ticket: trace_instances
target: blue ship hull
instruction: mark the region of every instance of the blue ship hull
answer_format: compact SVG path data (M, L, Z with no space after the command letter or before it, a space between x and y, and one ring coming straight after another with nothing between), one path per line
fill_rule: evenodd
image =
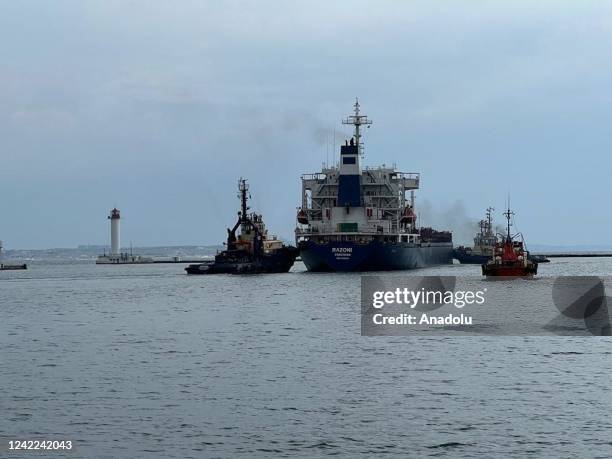
M452 243L425 243L421 244L399 243L386 243L378 241L374 241L364 244L354 242L332 241L322 244L309 241L300 242L299 247L302 260L309 271L375 271L406 270L438 265L452 264L453 254L453 248Z

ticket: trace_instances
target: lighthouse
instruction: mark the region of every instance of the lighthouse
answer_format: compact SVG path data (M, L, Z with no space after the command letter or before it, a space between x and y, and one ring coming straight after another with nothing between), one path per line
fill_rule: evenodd
M121 253L120 238L120 212L118 208L113 208L107 218L110 220L111 228L111 248L110 253L97 256L96 264L102 265L121 264L137 264L152 263L154 262L153 258L134 255L130 249L130 253Z
M108 218L111 223L111 255L120 255L120 212L117 208L113 208Z

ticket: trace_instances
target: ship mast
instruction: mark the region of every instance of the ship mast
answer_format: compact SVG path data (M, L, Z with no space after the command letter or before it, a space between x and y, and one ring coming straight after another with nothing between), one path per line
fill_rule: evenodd
M342 120L342 124L347 125L354 125L354 135L356 144L358 148L358 152L362 154L361 131L361 126L364 125L368 126L372 124L372 121L368 119L366 115L360 115L360 106L357 96L354 106L354 115L349 115L346 119Z
M247 204L247 198L248 200L247 194L249 187L247 183L246 179L240 178L239 183L239 194L238 196L241 201L241 215L240 222L247 222L247 213L248 209Z
M492 233L492 211L496 210L495 209L491 207L488 207L486 210L486 215L488 226L487 233L490 234Z
M506 217L507 221L507 240L510 241L511 239L510 229L511 223L511 217L516 214L510 210L510 206L508 201L508 206L507 210L502 214Z
M228 229L228 240L227 242L228 248L235 248L236 237L235 233L239 226L241 227L241 236L248 233L249 228L253 229L254 233L253 240L252 253L256 256L261 255L263 234L262 236L260 229L252 220L247 213L249 209L247 202L250 197L248 192L249 186L246 179L240 178L238 184L238 196L241 202L241 209L238 213L238 220L232 229Z

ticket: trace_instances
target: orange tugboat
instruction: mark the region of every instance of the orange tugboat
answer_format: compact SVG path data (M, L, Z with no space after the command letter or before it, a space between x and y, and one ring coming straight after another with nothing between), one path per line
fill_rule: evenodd
M482 274L488 277L531 277L537 274L538 263L528 259L529 254L525 249L523 237L520 233L512 236L510 230L511 222L511 218L514 214L508 205L507 211L503 214L507 220L507 234L501 237L495 245L492 257L488 262L482 265Z

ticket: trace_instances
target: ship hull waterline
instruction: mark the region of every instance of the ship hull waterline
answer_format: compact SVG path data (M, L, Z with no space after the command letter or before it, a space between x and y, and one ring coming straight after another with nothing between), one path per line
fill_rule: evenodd
M192 264L185 268L187 274L203 275L206 274L260 274L287 273L292 267L297 256L297 249L284 248L279 250L275 254L269 255L256 259L240 261L213 261L197 264Z
M454 249L454 258L458 260L460 264L476 264L480 265L485 264L491 259L491 255L483 255L471 253L468 253L464 250L458 249ZM543 255L535 255L529 254L528 257L529 260L536 263L548 263L551 261Z
M537 274L537 265L531 266L494 266L482 265L482 274L486 276L488 280L497 278L501 279L526 278L531 278Z
M375 241L364 244L347 242L333 241L321 244L310 241L299 242L300 256L308 271L314 272L375 271L408 270L440 265L453 264L453 250L452 243L424 243L420 244L398 243L386 243Z

